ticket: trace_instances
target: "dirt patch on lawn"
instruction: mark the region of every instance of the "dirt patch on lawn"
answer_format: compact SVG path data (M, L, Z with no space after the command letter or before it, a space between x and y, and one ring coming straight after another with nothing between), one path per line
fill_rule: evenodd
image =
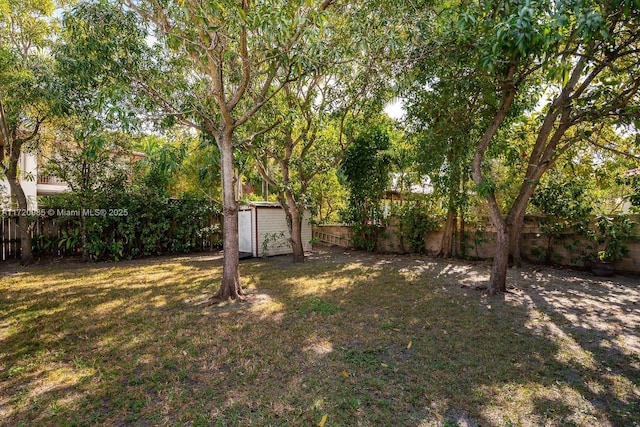
M527 265L508 270L508 294L489 298L484 292L476 291L480 300L493 310L506 306L525 306L531 314L533 324L536 319L549 318L559 323L563 330L552 332L560 338L567 335L578 335L583 338L589 350L602 350L614 358L629 357L633 359L632 364L640 372L640 278L636 276L619 275L609 278L596 277L589 272L536 265ZM410 274L427 275L440 279L447 290L453 293L468 293L487 283L490 276L491 263L487 261L472 261L432 258L414 254L406 255L377 254L333 248L323 248L308 255L308 261L315 263L354 263L376 268L393 268ZM283 256L278 262L284 266L291 261Z

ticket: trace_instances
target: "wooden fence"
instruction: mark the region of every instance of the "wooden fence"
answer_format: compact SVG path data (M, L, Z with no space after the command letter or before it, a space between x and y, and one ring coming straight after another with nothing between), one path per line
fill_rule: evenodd
M0 249L0 261L12 260L20 258L20 248L21 246L17 215L0 217L0 233L2 237L2 243ZM58 218L42 216L31 219L29 227L29 232L35 250L42 249L37 246L42 244L36 236L60 237L61 231ZM55 250L53 255L61 255L60 250Z
M20 242L18 230L17 217L3 217L0 223L0 232L2 236L2 243L0 251L0 260L3 261L11 259L19 258L20 246Z

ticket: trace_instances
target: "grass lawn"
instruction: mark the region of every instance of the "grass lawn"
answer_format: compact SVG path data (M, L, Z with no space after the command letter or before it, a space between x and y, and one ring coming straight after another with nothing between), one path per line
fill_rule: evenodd
M0 425L158 425L281 426L285 425L366 426L640 426L640 289L637 278L617 278L608 282L555 270L526 268L510 271L510 281L517 289L503 297L489 298L467 286L486 278L487 266L406 256L394 257L339 253L318 256L299 266L282 257L241 261L241 275L251 297L248 303L210 307L203 304L220 283L221 259L215 256L172 257L110 264L52 264L25 269L1 264L0 303Z

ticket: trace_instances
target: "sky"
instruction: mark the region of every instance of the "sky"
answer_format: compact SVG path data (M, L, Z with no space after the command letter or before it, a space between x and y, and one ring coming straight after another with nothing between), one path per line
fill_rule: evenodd
M385 106L384 111L387 115L396 120L402 119L407 114L403 106L402 100L400 98L396 98Z

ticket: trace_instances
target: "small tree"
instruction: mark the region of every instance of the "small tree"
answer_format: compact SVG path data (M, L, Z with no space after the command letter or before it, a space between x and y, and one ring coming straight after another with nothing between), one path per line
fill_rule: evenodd
M29 207L28 202L20 181L23 177L19 168L19 159L29 145L34 146L39 142L41 126L49 114L49 107L51 83L51 62L47 52L51 42L51 36L56 28L55 21L52 16L54 4L51 0L39 1L11 2L0 3L0 169L8 180L12 195L16 200L18 208L25 212ZM18 223L21 246L21 263L25 265L33 262L31 239L29 231L29 217L20 214Z
M450 23L459 18L460 9L441 5L442 10L429 19L427 31L429 36L426 43L413 54L415 62L410 73L403 76L406 87L403 91L407 113L406 126L415 146L417 167L424 174L429 176L434 188L434 195L443 202L447 214L438 256L449 257L462 249L454 246L454 235L464 235L465 214L473 200L470 194L472 189L470 165L474 153L475 145L483 130L490 121L497 102L493 84L484 73L476 73L473 53L467 48L459 47L460 31Z
M357 136L346 151L341 166L347 182L349 190L348 206L343 215L346 222L352 224L355 232L354 239L354 246L371 251L375 249L378 235L378 231L383 219L383 208L381 202L385 192L388 188L390 177L390 140L387 132L379 128L374 128Z
M105 199L104 195L117 189L122 190L127 179L127 160L126 139L121 136L98 133L94 130L86 127L78 127L73 134L73 143L65 147L58 146L54 157L50 159L46 167L49 174L59 178L68 184L70 193L65 200L73 205L68 207L79 211L80 246L83 261L88 261L90 257L87 234L88 230L87 218L85 212L105 207L99 206L99 202Z
M541 177L573 146L582 140L574 136L581 134L587 140L592 129L611 122L625 123L637 119L640 84L640 71L639 53L640 33L631 29L637 27L640 13L637 2L619 1L564 0L553 4L543 1L491 1L478 5L464 3L459 26L462 42L478 55L477 70L489 77L500 95L500 100L491 120L477 141L472 166L472 175L478 193L486 200L491 220L496 230L496 247L489 286L490 294L506 291L506 277L510 253L517 264L520 258L520 237L527 205ZM535 98L536 94L544 94L535 140L525 156L527 162L515 199L509 203L504 216L500 204L500 188L491 173L489 159L495 152L496 136L510 117L519 112L514 107L519 100Z
M293 260L299 262L304 261L302 234L303 215L310 201L310 186L317 176L327 172L339 162L350 141L344 134L343 124L360 113L366 103L365 93L373 76L371 67L361 67L355 57L356 53L349 50L335 60L343 63L320 69L312 74L286 86L277 98L272 108L262 111L276 118L277 127L256 140L254 146L265 161L257 159L256 163L262 177L270 186L284 210L289 230L289 242L293 250ZM347 53L352 53L353 57L349 58Z
M238 134L256 114L286 85L315 67L315 60L320 56L331 32L325 33L325 15L334 0L282 2L276 1L257 2L228 0L212 2L187 1L171 1L161 4L154 1L121 1L154 28L157 40L163 44L163 53L172 60L164 62L167 68L151 78L147 72L134 77L138 86L150 96L150 101L166 114L186 125L206 133L219 146L224 224L224 255L222 283L218 291L212 298L213 302L242 298L244 294L238 271L238 241L237 218L238 206L236 200L234 166L234 150L239 147ZM167 82L165 70L175 70L176 82Z
M582 236L588 228L590 216L593 210L592 201L588 198L584 184L575 180L563 180L559 174L554 174L545 182L538 187L531 200L532 205L539 209L544 216L540 221L541 231L547 238L547 246L541 251L546 263L552 263L554 255L553 248L554 243L564 232L572 231Z

